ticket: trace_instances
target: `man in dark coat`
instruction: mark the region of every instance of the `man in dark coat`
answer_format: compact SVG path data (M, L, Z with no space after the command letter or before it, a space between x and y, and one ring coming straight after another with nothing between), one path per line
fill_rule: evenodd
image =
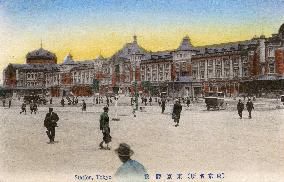
M104 111L100 116L100 130L102 130L103 136L103 140L99 145L101 149L111 150L110 149L108 145L110 141L111 143L110 129L109 124L108 107L104 107L103 109ZM104 142L107 145L106 149L103 145Z
M162 98L161 101L162 113L164 113L166 104L166 99L164 98Z
M249 119L253 118L251 116L252 109L254 109L253 102L252 104L251 99L248 99L248 103L247 101L246 107L249 113Z
M47 129L47 131L46 132L48 137L50 141L49 143L51 144L54 143L55 135L55 127L57 127L57 122L59 119L58 115L54 112L53 113L53 108L49 108L49 113L47 113L45 118L44 121L44 125Z
M62 97L61 102L62 107L64 107L65 103L64 97L63 99Z
M106 100L107 104L107 107L109 107L109 98L107 96Z
M84 100L83 99L82 107L82 111L86 111L86 104Z
M172 118L173 118L175 123L176 123L175 127L179 126L179 122L180 116L182 109L182 105L181 105L179 100L177 99L174 105L173 109Z
M152 96L151 98L150 96L149 101L150 107L152 104Z
M242 118L242 113L244 109L244 105L241 100L240 98L239 101L237 105L238 114L240 117L241 120Z
M26 115L26 103L24 102L21 107L22 111L21 110L20 114L24 112Z
M11 99L9 99L8 103L9 109L11 106Z
M50 99L50 104L52 104L52 100L53 101L51 97Z
M145 96L144 101L145 106L147 106L147 98Z

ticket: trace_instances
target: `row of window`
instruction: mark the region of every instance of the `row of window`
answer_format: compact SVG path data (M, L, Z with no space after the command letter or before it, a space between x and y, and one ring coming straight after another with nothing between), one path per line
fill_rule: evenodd
M144 71L145 69L150 70L151 67L153 69L151 70L156 70L157 69L162 70L163 68L168 69L170 68L170 64L151 64L153 65L141 66L141 71Z
M207 77L210 78L219 78L223 77L228 78L230 77L230 70L228 69L224 69L223 75L222 76L222 71L221 69L217 69L216 71L215 69L215 76L213 70L207 70ZM240 72L238 68L234 68L236 69L233 69L232 76L235 77L248 76L248 70L247 68L243 68L242 71L242 75L240 75ZM193 78L198 78L199 75L202 80L203 79L205 78L205 72L204 70L200 70L200 74L198 75L198 71L197 70L193 70L192 73Z
M165 74L159 73L161 74L153 73L152 72L152 76L150 73L145 74L147 75L141 74L141 80L144 81L165 81L170 80L170 76L169 72L165 72Z
M43 77L43 73L27 73L27 75L26 73L27 79L31 79L42 78ZM23 75L23 73L20 73L20 77L24 76Z
M26 82L26 83L23 81L19 81L17 84L17 86L22 87L26 87L24 86L29 87L36 87L43 86L43 83L41 82Z

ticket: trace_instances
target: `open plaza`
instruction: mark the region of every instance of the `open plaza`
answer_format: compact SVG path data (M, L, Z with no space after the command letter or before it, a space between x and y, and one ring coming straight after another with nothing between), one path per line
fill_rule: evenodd
M29 108L26 115L19 114L22 101L12 100L12 108L0 107L0 131L1 135L0 174L0 181L24 181L28 182L37 181L112 181L114 174L121 163L114 150L123 142L129 144L134 152L132 158L143 164L147 170L149 179L146 181L201 181L244 182L248 181L267 182L279 182L283 180L284 172L284 107L280 100L258 98L254 102L254 109L252 113L252 119L248 119L248 112L244 110L243 119L239 119L236 107L238 99L224 99L228 106L223 110L207 110L203 99L192 103L188 107L183 103L179 127L175 127L171 115L173 105L171 101L167 103L165 113L161 115L161 109L155 101L152 106L147 105L143 112L136 112L137 117L133 116L130 104L130 97L123 97L119 99L117 109L112 103L109 108L110 127L112 139L111 150L99 150L99 144L103 138L99 126L99 117L103 110L105 103L98 105L94 104L92 98L85 98L79 97L79 105L60 107L60 98L51 104L39 106L37 114L30 114ZM48 139L43 121L49 107L53 107L59 118L54 144L48 144ZM80 104L84 98L87 104L87 110L82 112ZM115 116L116 108L118 112L119 121L111 121ZM167 179L170 175L172 179Z

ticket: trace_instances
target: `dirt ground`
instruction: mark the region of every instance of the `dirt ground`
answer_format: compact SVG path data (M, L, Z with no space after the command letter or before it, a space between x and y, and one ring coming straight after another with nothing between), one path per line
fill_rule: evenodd
M253 119L248 119L248 114L245 109L243 119L238 118L235 100L228 100L228 109L218 111L206 111L204 103L194 103L189 108L183 107L179 128L175 127L170 114L171 106L167 106L165 114L161 114L161 109L157 106L146 106L146 112L138 112L135 119L132 114L131 106L118 106L118 113L120 121L110 121L112 139L110 151L100 150L98 146L103 137L99 127L99 118L103 105L95 106L88 102L87 112L82 112L79 107L62 107L53 104L54 111L60 116L56 133L56 144L47 144L48 140L43 124L43 120L48 110L48 105L39 107L39 111L36 115L27 113L27 115L19 114L20 108L15 100L11 109L0 107L0 131L1 137L0 160L0 182L21 181L47 181L89 181L76 179L75 175L89 175L93 177L93 181L113 181L104 179L98 180L96 175L113 176L121 163L113 150L122 142L128 143L135 152L133 158L144 165L150 175L150 181L195 181L248 182L252 181L259 182L284 182L284 110L282 106L276 108L277 103L272 100L262 100L255 101L255 109L252 115ZM114 106L110 106L110 118L114 117ZM166 180L168 173L173 174L173 180ZM182 174L182 180L176 179L178 173ZM189 173L196 175L194 179L189 179ZM162 175L160 180L155 179L157 173ZM213 173L213 179L209 179L208 173ZM201 179L200 174L205 173L205 178ZM217 179L216 174L223 174Z

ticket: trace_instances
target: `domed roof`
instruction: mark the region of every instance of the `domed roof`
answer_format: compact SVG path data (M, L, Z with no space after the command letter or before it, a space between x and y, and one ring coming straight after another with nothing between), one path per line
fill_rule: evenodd
M38 49L28 53L26 56L26 59L29 60L38 59L53 60L57 60L57 58L55 54L46 50L42 48L41 48L39 49Z
M63 64L73 64L74 63L73 56L69 53L64 59Z
M280 39L284 40L284 23L280 26L279 31L279 33Z

